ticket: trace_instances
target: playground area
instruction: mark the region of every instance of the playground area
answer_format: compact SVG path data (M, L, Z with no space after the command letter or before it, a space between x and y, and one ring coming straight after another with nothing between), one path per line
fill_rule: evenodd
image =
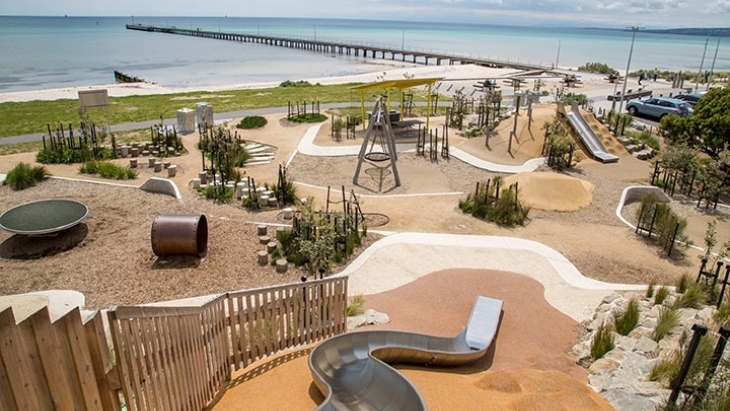
M478 168L451 155L422 156L411 150L399 152L396 164L401 180L397 186L391 174L376 182L373 164L364 164L359 185L353 184L358 154L323 156L301 154L301 142L313 126L289 123L283 114L269 114L265 128L245 132L243 139L277 148L271 162L242 169L260 184L275 184L278 165L289 162L288 171L300 198L311 198L317 208L343 206L335 200L328 204L328 186L336 193L354 191L364 212L388 217L383 225L371 228L363 249L380 237L374 230L519 237L543 243L565 255L586 277L603 281L634 284L671 283L684 272L696 272L698 252L690 249L681 260L667 259L614 215L623 189L629 185L646 184L651 176L650 163L633 158L622 146L613 144L598 124L589 122L610 153L620 158L617 163L603 164L584 156L574 171L556 174L543 165L531 171L506 174ZM250 212L236 202L226 206L203 199L193 188L192 181L198 175L202 155L195 146L199 136L195 132L181 137L189 153L173 159L178 173L167 178L179 187L183 199L140 191L134 186L104 185L54 178L32 189L16 192L0 186L0 210L47 198L72 197L88 207L88 216L69 236L52 239L59 244L43 254L33 253L36 241L21 241L10 233L0 231L1 294L17 294L42 289L75 289L84 293L88 310L114 305L151 303L299 281L302 271L275 272L274 267L255 264L256 251L262 249L255 232L259 223L287 223L279 209ZM475 295L482 294L505 300L504 317L491 354L473 365L450 369L398 367L417 387L432 410L462 409L477 401L508 409L575 409L596 410L611 409L606 402L585 385L585 371L566 354L579 335L579 323L548 304L542 284L518 274L492 271L455 269L428 275L391 291L365 295L366 307L390 314L391 323L380 327L451 336L460 330ZM313 384L305 361L309 347L276 355L234 375L231 385L214 410L237 410L244 403L254 409L312 409L323 399ZM503 120L489 137L466 138L453 129L448 130L449 147L489 163L519 167L540 155L544 141L543 124L554 117L554 104L534 107L531 126L524 117ZM505 228L463 215L456 204L479 183L498 176L519 184L521 199L533 209L525 227ZM150 224L158 213L207 215L210 235L206 257L157 258L150 248ZM333 139L330 126L325 122L315 133L312 146L358 151L363 137ZM697 210L685 204L683 209L690 220L689 237L700 245L707 221L715 217L727 222L727 213ZM395 145L417 145L413 130L426 121L420 118L394 133ZM34 163L33 153L0 157L0 172L6 173L19 161ZM54 177L80 178L77 166L46 166ZM160 173L148 167L141 169L136 185ZM429 263L410 259L406 252L398 263L404 267ZM444 119L434 116L430 127L443 131ZM730 236L726 223L717 233L722 240ZM231 119L226 126L232 128L240 119ZM82 176L85 180L105 181L96 177ZM130 159L118 159L123 166Z

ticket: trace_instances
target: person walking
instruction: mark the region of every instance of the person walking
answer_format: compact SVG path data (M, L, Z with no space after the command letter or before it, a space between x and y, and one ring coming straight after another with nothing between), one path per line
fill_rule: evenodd
M642 71L639 76L638 81L638 85L642 85L642 83L641 83L645 78L644 72Z
M656 82L658 75L658 70L659 69L655 68L653 74L653 81Z

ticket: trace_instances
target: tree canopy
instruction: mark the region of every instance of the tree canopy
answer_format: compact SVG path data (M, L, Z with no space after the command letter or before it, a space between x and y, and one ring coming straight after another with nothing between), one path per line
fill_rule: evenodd
M698 147L715 158L730 145L730 87L712 89L704 97L700 99L694 107L694 114L688 117L681 118L674 116L665 116L660 123L663 135L669 144L683 143L691 147Z

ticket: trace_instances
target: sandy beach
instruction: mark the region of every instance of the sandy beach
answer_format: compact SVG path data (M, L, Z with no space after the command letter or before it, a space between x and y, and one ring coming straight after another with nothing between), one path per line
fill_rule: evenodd
M509 175L484 170L454 158L429 161L410 152L398 157L403 185L388 195L352 185L354 157L320 157L301 154L297 147L311 125L290 124L282 113L266 115L268 126L247 133L246 140L276 148L272 162L243 169L260 183L275 183L279 165L290 160L289 171L300 197L311 197L321 208L326 202L327 186L355 188L365 213L387 216L387 222L372 231L515 237L540 242L565 256L584 277L605 282L639 285L655 282L671 285L682 273L696 273L699 252L688 248L682 259L670 259L615 217L621 191L628 185L648 184L650 165L633 157L619 144L606 146L620 161L615 164L601 164L584 156L576 169L557 175L543 166L532 173ZM31 189L13 193L8 186L0 186L0 210L43 198L72 197L89 205L90 216L69 239L29 258L27 252L37 246L4 231L0 233L0 295L19 294L44 289L75 289L84 293L89 310L120 304L143 304L297 281L303 271L291 270L283 276L253 263L260 246L255 235L256 223L286 224L279 210L249 212L236 202L230 205L215 204L200 197L190 184L200 170L200 153L195 146L199 135L193 133L182 137L189 154L172 159L179 172L170 179L180 188L182 200L129 188L95 184L102 179L78 174L78 165L46 165L52 175L89 181L51 179ZM506 253L493 259L495 266L475 269L414 246L388 249L372 258L388 262L381 276L361 277L359 283L397 281L385 291L368 293L363 285L366 307L389 314L392 322L381 327L449 336L461 330L476 294L505 300L504 317L493 349L487 359L466 367L443 369L397 366L419 388L430 409L567 410L610 410L610 405L587 385L586 372L568 353L582 333L581 322L590 319L591 308L583 307L572 317L550 305L550 286L508 269L521 255ZM300 347L265 360L232 376L230 386L213 409L312 409L324 399L312 383L305 357L311 347ZM505 228L478 220L460 211L456 204L480 182L498 175L520 182L523 199L533 207L525 227ZM150 250L150 223L156 214L161 213L206 214L210 222L210 243L207 258L161 261ZM444 77L441 88L472 90L477 79L510 77L516 70L463 66L422 66L361 75L307 80L327 84L424 77ZM505 152L512 122L503 122L491 139L491 148L485 148L483 137L471 139L451 133L451 145L479 158L501 164L520 164L539 155L545 135L520 126L515 153ZM79 89L106 88L111 96L173 93L193 90L173 90L150 84L128 85L124 84L0 94L0 102L76 98ZM714 218L726 218L722 211L712 214L683 203L675 206L690 220L689 236L700 245L707 222ZM613 87L601 75L581 74L583 86L575 91L598 95L610 93ZM326 124L317 133L313 144L322 147L357 145L363 140L334 141ZM35 163L35 152L0 157L0 173L6 173L20 162ZM538 130L555 115L555 106L546 104L535 107L533 130ZM142 167L139 178L130 184L139 185L150 177L165 176ZM276 86L260 83L199 90L205 91ZM559 77L544 77L549 90L560 85ZM730 235L730 227L718 226L720 239ZM443 117L434 119L435 128L443 125ZM381 236L374 233L368 241L374 242ZM535 269L537 278L548 269ZM128 165L128 159L118 159L117 164ZM339 265L331 274L344 270Z
M302 79L314 84L318 83L323 84L367 83L381 80L402 79L412 76L419 78L444 77L442 93L452 84L454 90L464 87L470 92L475 82L490 78L507 78L518 74L522 71L508 68L492 68L470 65L430 66L415 65L413 67L399 68L363 74L336 77L314 78ZM200 91L212 92L248 88L257 88L276 87L280 83L252 83L200 88L196 87L186 88L170 88L150 83L118 83L94 86L51 89L4 93L0 93L0 102L18 102L38 100L77 99L79 91L86 90L107 89L109 97L121 97L137 95L167 94ZM602 78L606 76L582 73L585 90L591 91L600 88L604 88L607 83ZM543 76L544 80L555 84L560 81L560 77ZM510 88L504 88L505 94L511 94Z

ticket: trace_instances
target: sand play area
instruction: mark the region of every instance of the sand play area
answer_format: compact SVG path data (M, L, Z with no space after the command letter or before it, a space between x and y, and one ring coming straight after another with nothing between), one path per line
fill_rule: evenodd
M604 165L585 157L575 170L559 174L542 165L532 172L499 173L476 167L454 157L430 161L407 151L399 154L398 164L402 185L380 194L367 180L359 188L352 183L357 157L302 155L300 142L307 132L316 132L313 143L315 147L358 148L362 139L333 141L326 123L314 131L308 125L288 124L283 113L267 114L268 125L261 129L243 132L243 139L275 147L275 158L268 164L246 167L245 172L259 183L275 184L279 164L286 164L300 198L310 197L320 209L326 205L328 185L339 195L342 186L357 193L363 213L385 217L370 229L364 248L388 234L402 232L514 237L537 241L563 254L585 277L606 282L638 285L653 282L671 284L680 274L697 272L699 251L687 249L682 259L669 259L617 218L616 209L624 187L647 184L652 168L618 146L608 147L620 162ZM277 274L273 267L256 265L256 253L261 247L255 232L258 223L285 224L281 210L249 212L237 202L226 206L202 199L190 184L199 172L201 154L195 147L199 135L195 133L182 137L189 154L173 159L179 173L170 179L179 187L183 199L143 192L135 187L150 177L161 175L141 167L139 177L126 186L79 174L77 165L45 166L54 177L33 188L17 192L0 186L0 212L30 201L51 198L70 198L87 204L90 216L73 230L55 238L23 238L0 231L0 296L52 289L74 289L86 295L86 309L101 309L114 305L144 304L299 281L303 271L290 269L286 274ZM430 409L552 410L610 410L608 403L587 386L586 373L568 353L581 334L580 314L569 316L547 303L545 286L533 278L488 267L476 270L457 265L443 271L434 272L384 292L364 295L366 307L388 314L391 322L380 327L448 336L456 334L464 325L477 294L504 300L504 311L497 337L487 356L473 365L455 368L395 366L416 385ZM234 374L229 387L212 409L219 410L298 410L315 408L323 398L313 383L306 361L310 346L282 352ZM468 139L450 130L450 146L481 160L515 167L539 156L544 138L541 124L555 116L555 105L537 105L530 128L522 118L513 152L506 152L512 121L503 122L487 143L484 136ZM505 228L476 219L459 211L458 203L480 183L499 175L509 184L518 183L521 200L532 209L524 227ZM150 247L150 224L157 214L206 214L210 235L206 258L157 258ZM695 244L701 244L707 220L718 219L718 237L730 237L726 213L705 211L677 204L690 221L688 233ZM410 267L434 267L441 257L438 252L429 254L434 264L405 251L387 273L394 278L408 273ZM0 157L0 173L7 173L19 162L35 163L34 152ZM443 117L433 118L433 127L442 127ZM509 266L511 255L504 254L502 264ZM344 270L344 266L334 266L331 275ZM240 119L231 119L229 128Z

